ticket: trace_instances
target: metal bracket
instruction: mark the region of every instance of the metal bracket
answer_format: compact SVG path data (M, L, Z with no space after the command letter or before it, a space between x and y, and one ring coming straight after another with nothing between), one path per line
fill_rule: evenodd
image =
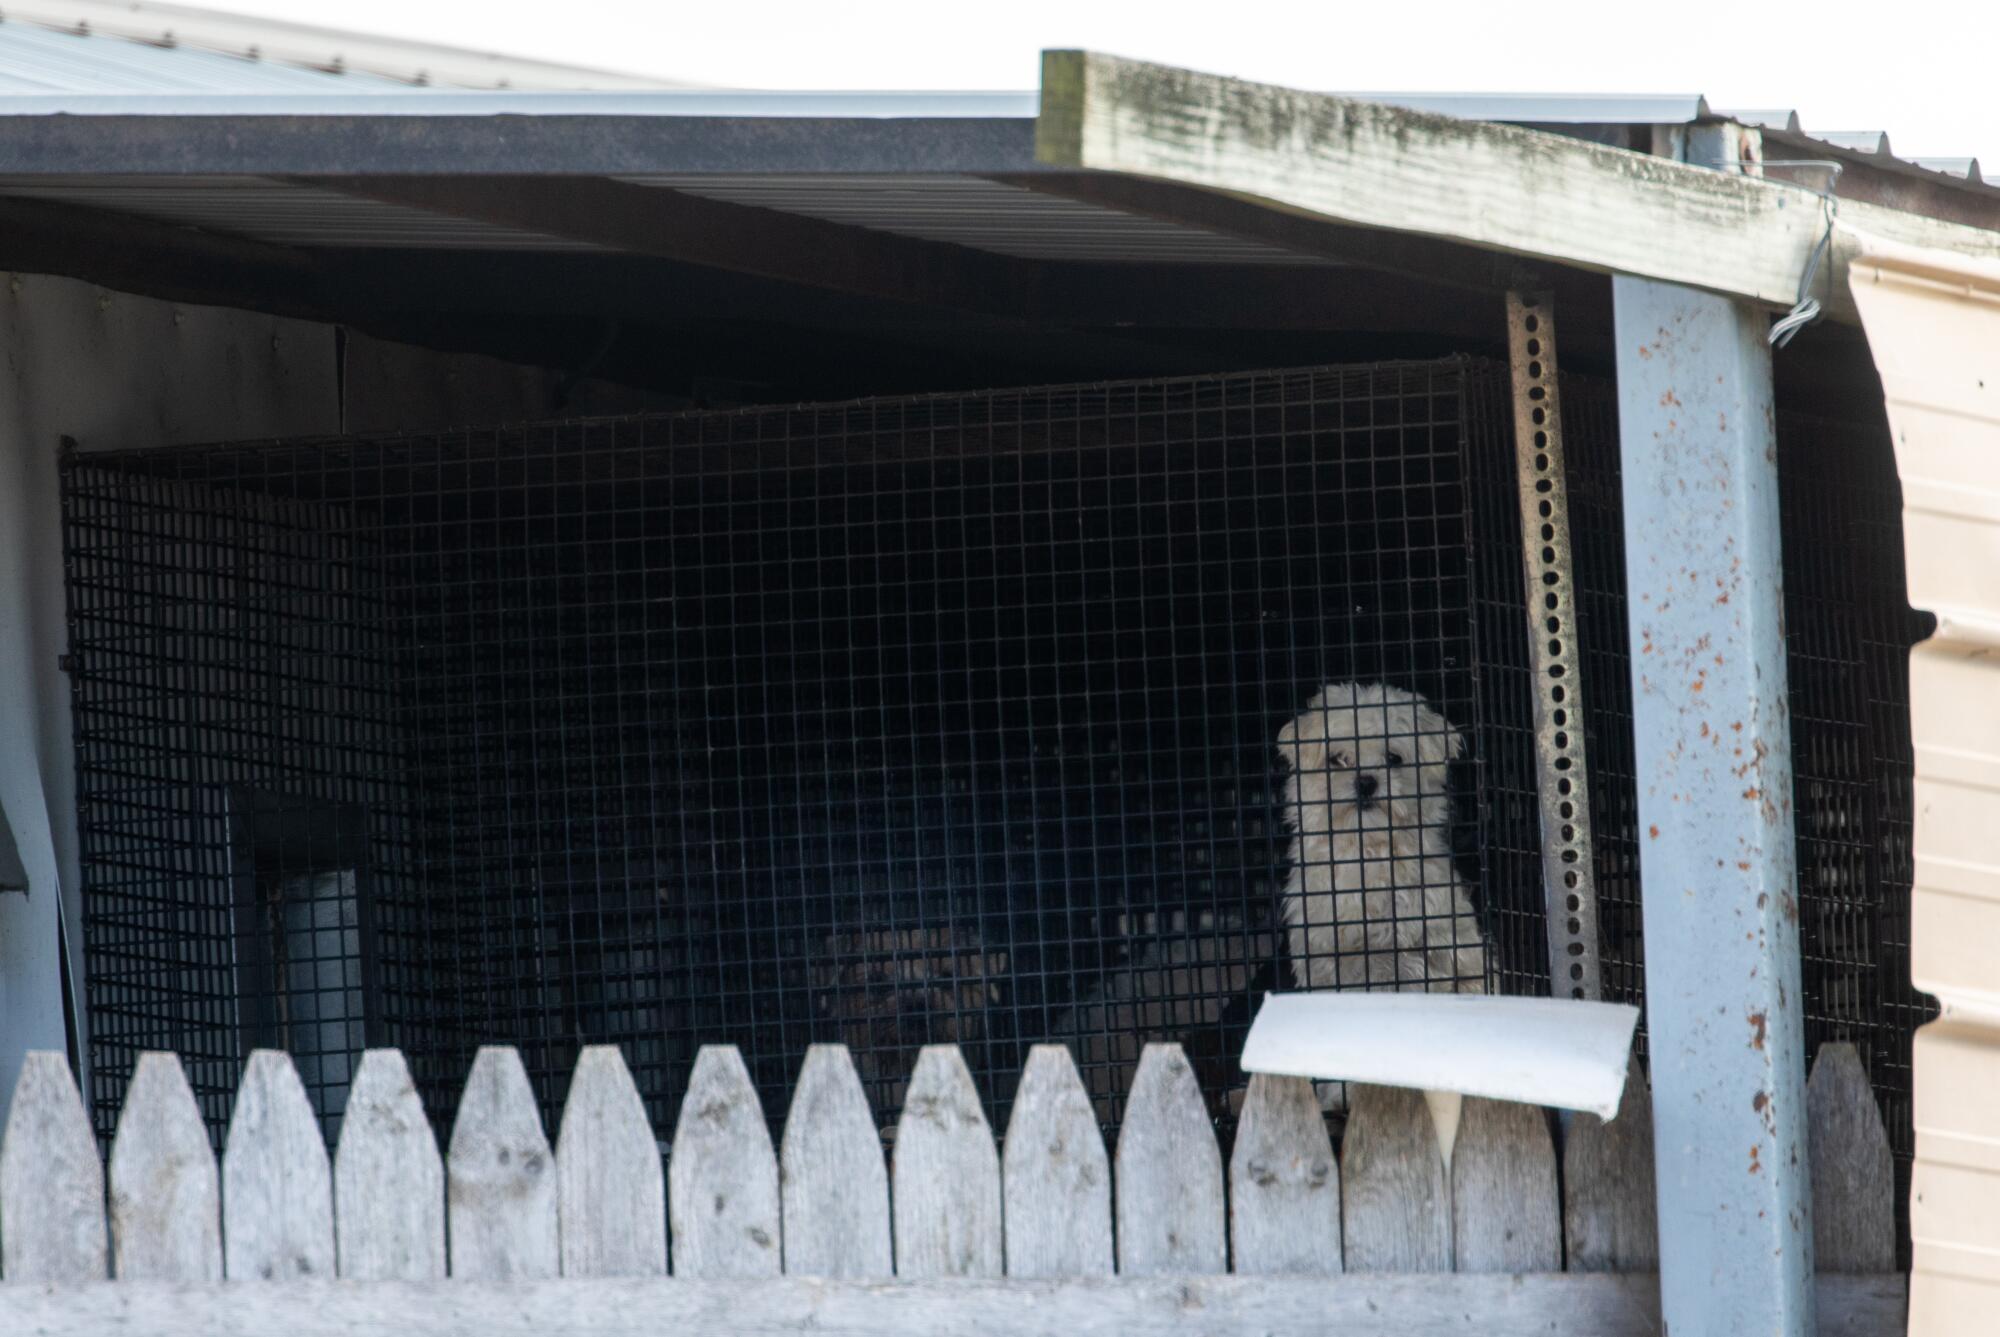
M1578 641L1552 299L1550 293L1508 293L1507 312L1528 627L1535 700L1537 770L1552 995L1597 1001L1602 988Z

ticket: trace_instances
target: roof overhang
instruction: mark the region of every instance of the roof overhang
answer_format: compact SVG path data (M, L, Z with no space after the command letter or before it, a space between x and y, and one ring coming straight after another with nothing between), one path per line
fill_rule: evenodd
M964 329L1038 353L1074 336L1100 352L1139 349L1152 369L1214 368L1216 355L1311 356L1303 344L1256 343L1260 334L1400 335L1471 348L1498 338L1498 293L1526 282L1557 289L1571 349L1610 349L1606 273L1638 273L1786 308L1826 221L1811 188L1668 160L1618 144L1647 141L1650 117L1702 115L1700 98L1578 102L1402 97L1403 106L1273 88L1081 53L1050 52L1040 93L772 93L696 90L524 93L440 90L326 97L34 97L0 100L0 212L15 269L70 275L153 296L272 310L429 342L442 321L512 317L529 361L558 330L571 349L596 345L606 321L676 327L675 356L703 354L717 329L755 320L792 338L879 334L930 349ZM1972 255L2000 254L2000 231L1861 200L1842 200L1839 221L1881 237ZM1839 230L1819 288L1833 318L1852 321L1845 276L1853 243ZM1119 354L1063 366L1117 375L1138 365ZM1540 118L1537 129L1465 118L1502 112ZM963 375L1000 375L978 352Z

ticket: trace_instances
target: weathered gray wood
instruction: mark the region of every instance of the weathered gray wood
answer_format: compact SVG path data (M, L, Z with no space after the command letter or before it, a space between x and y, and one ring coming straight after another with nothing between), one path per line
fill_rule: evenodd
M349 1279L423 1281L446 1276L444 1172L436 1141L403 1055L393 1048L365 1052L348 1095L335 1161L336 1221L339 1275Z
M1253 1074L1236 1133L1230 1168L1230 1205L1234 1271L1244 1275L1331 1275L1342 1271L1340 1175L1318 1096L1309 1079Z
M1199 1082L1179 1044L1149 1042L1140 1058L1115 1153L1116 1242L1119 1273L1132 1276L1219 1273L1227 1270L1226 1217L1222 1161Z
M516 1049L490 1045L478 1051L459 1104L447 1157L447 1212L450 1268L453 1279L530 1280L558 1275L559 1254L554 1165L531 1088Z
M760 1101L735 1046L703 1046L699 1052L677 1123L668 1166L672 1264L675 1275L687 1278L768 1278L781 1274L780 1198L777 1163Z
M421 1334L428 1337L656 1337L662 1334L813 1334L817 1337L928 1337L943 1334L1092 1336L1168 1332L1196 1337L1323 1333L1349 1337L1654 1337L1659 1332L1658 1278L1647 1275L1445 1275L1430 1276L1113 1278L1055 1281L957 1279L889 1284L784 1277L754 1284L663 1279L565 1279L500 1287L458 1283L300 1283L266 1286L73 1285L0 1287L0 1332L64 1337L136 1331L159 1337L347 1337L357 1333ZM1818 1287L1819 1337L1903 1337L1904 1287L1901 1276L1822 1277Z
M903 1279L951 1277L994 1278L1003 1274L1000 1162L993 1135L968 1068L956 1045L936 1045L923 1048L911 1075L894 1145L892 1194L896 1274Z
M222 1161L224 1272L230 1279L286 1280L335 1274L335 1248L331 1176L320 1127L289 1056L280 1050L254 1050L246 1065L233 1110Z
M108 1179L114 1274L121 1279L172 1281L218 1281L223 1274L217 1169L202 1119L176 1055L149 1051L138 1059L115 1132Z
M780 1147L784 1271L789 1275L847 1278L887 1277L893 1274L887 1177L880 1137L846 1045L820 1044L809 1048L794 1092Z
M103 1169L87 1115L63 1054L51 1051L30 1051L25 1057L11 1100L4 1134L0 1134L0 1279L19 1283L103 1280L107 1275L108 1260Z
M562 1275L580 1277L665 1275L667 1266L665 1187L657 1143L643 1102L616 1045L586 1046L579 1057L564 1108L556 1153Z
M1561 1208L1554 1148L1546 1112L1538 1106L1468 1097L1464 1102L1450 1167L1454 1265L1458 1272L1554 1272L1562 1267Z
M1896 1264L1893 1161L1890 1144L1858 1053L1851 1043L1823 1043L1810 1074L1808 1089L1808 1138L1813 1204L1815 1267L1822 1273L1870 1274L1892 1271Z
M1131 174L1269 202L1292 213L1338 223L1448 239L1489 250L1601 271L1626 273L1788 308L1825 220L1797 186L1655 158L1526 129L1453 118L1077 51L1045 51L1036 156L1052 167ZM2000 257L2000 237L1987 229L1931 219L1872 203L1841 201L1841 221L1822 269L1827 317L1858 324L1847 275L1862 234L1982 258Z
M1649 1090L1635 1055L1631 1061L1618 1112L1608 1123L1592 1115L1577 1115L1567 1128L1564 1147L1563 1208L1569 1270L1577 1272L1652 1272L1658 1268L1655 1162Z
M1067 1048L1055 1045L1033 1046L1010 1115L1002 1160L1006 1265L1009 1277L1085 1277L1111 1274L1114 1266L1110 1167L1092 1106Z
M1349 1114L1342 1147L1342 1227L1344 1262L1347 1272L1443 1272L1452 1270L1450 1192L1431 1116L1420 1091L1351 1083L1348 1089Z

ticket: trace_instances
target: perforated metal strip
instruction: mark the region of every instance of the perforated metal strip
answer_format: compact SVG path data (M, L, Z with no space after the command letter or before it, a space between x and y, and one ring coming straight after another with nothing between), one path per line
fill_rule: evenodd
M1535 699L1537 764L1552 995L1593 1001L1601 997L1601 975L1575 601L1558 386L1553 302L1547 293L1508 293L1507 310L1527 607Z

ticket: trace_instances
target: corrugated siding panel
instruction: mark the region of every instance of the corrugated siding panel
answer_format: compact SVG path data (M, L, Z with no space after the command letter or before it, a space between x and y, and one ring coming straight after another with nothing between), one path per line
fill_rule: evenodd
M1913 651L1911 669L1916 812L1912 960L1914 981L1944 1004L1944 1017L1919 1031L1916 1046L1915 1115L1917 1142L1910 1217L1913 1246L1910 1332L1954 1337L1991 1333L2000 1290L2000 1047L2000 266L1865 239L1850 281L1884 386L1903 487L1910 601L1939 615L1939 634Z
M337 191L254 177L183 176L179 177L0 177L0 196L35 199L119 212L278 244L325 247L572 251L600 250L589 244L342 194Z
M1323 262L1282 247L1220 235L978 177L945 175L805 175L765 176L680 174L620 178L634 184L665 188L718 201L765 208L925 240L945 242L1028 259L1116 262L1309 265Z

